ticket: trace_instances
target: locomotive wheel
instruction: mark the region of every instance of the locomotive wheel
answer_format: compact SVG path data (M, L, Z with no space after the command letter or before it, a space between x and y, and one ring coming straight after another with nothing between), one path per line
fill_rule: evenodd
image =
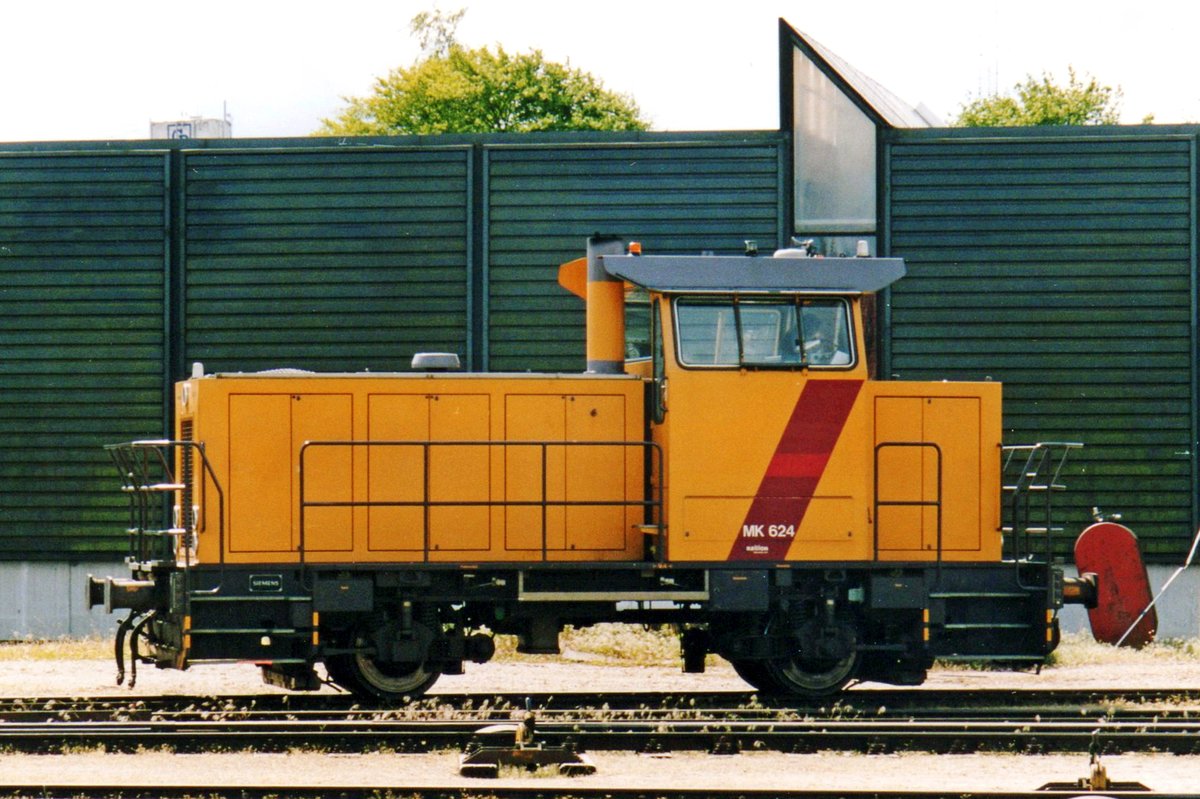
M857 653L853 653L839 660L814 660L795 657L778 659L766 662L764 668L768 675L784 692L802 696L822 696L835 693L847 684L853 677L858 664Z
M853 627L845 625L828 626L817 624L807 624L791 632L796 651L792 654L764 661L761 667L777 691L786 694L814 697L836 693L853 678L859 665L859 655L854 647L856 636ZM767 624L766 630L769 635L774 625L785 621L781 616L774 616ZM821 651L820 640L836 642L834 647L826 646L824 654L818 654L812 650Z
M739 677L759 691L770 695L784 692L784 690L774 678L769 674L765 662L756 660L731 660L730 662Z
M326 660L326 668L332 680L361 698L388 703L401 703L420 697L434 684L440 675L440 671L429 669L423 664L401 663L381 663L365 654L332 656Z
M330 679L337 684L364 699L389 703L402 703L420 697L434 684L440 675L440 671L430 668L426 663L404 662L384 662L362 652L328 657L325 662ZM361 634L355 637L354 647L366 647L370 639Z

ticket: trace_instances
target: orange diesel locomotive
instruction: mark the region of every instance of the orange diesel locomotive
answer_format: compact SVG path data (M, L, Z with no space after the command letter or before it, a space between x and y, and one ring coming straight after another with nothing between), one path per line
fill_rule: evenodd
M868 368L862 299L904 276L900 259L814 258L783 250L774 257L642 256L616 239L595 237L585 258L562 266L559 283L587 300L586 374L466 374L451 370L453 356L418 356L413 373L317 374L297 371L204 375L201 369L175 389L176 438L110 446L131 501L131 577L90 580L89 602L132 611L118 628L118 654L129 636L133 658L173 669L211 661L246 660L261 664L266 680L298 690L319 687L318 662L335 683L384 702L419 695L439 677L492 657L494 633L515 634L524 653L556 653L562 626L610 622L676 625L686 671L700 671L709 652L725 657L751 685L771 693L818 694L837 690L853 678L917 685L935 657L1038 663L1057 645L1057 609L1092 595L1088 580L1066 580L1049 556L1049 497L1068 444L1002 449L1000 384L873 380ZM1011 481L1003 478L1005 458L1015 464Z

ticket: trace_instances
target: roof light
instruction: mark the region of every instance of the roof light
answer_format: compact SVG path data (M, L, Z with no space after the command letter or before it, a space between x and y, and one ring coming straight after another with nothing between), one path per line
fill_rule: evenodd
M628 243L627 252L630 255L642 255L642 246L640 242L632 241Z

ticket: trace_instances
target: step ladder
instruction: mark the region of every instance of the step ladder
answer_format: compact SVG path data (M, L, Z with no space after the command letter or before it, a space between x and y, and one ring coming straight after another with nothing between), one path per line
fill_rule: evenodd
M1053 544L1056 535L1064 532L1064 527L1055 523L1053 498L1055 494L1065 491L1067 487L1062 480L1063 471L1070 454L1084 446L1081 442L1041 442L1031 445L1003 446L1002 489L1009 522L1000 528L1011 548L1011 555L1016 561L1027 560L1039 556L1050 562L1053 558Z
M1044 657L1047 621L1045 614L1046 587L1041 585L1024 586L1021 575L1006 566L997 566L971 578L985 584L974 587L959 579L956 584L938 586L929 593L932 619L933 647L939 659L954 661L1038 662Z
M210 484L217 495L219 544L224 545L224 493L200 443L187 440L152 439L107 445L105 449L120 475L122 491L129 499L129 522L126 529L129 540L127 563L140 570L176 567L189 568L195 560L198 529L198 509L202 496Z
M312 610L313 597L306 593L271 595L248 595L202 590L188 591L188 613L183 632L190 660L250 660L262 663L285 664L305 664L310 662L310 649L318 644L318 621ZM221 657L216 659L207 651L206 640L217 641Z
M186 506L182 500L189 486L174 476L172 442L161 440L145 440L105 446L121 478L121 491L129 498L129 521L126 531L129 538L127 561L144 569L150 569L175 565L180 555L187 559L194 554L194 526L186 524L178 509Z

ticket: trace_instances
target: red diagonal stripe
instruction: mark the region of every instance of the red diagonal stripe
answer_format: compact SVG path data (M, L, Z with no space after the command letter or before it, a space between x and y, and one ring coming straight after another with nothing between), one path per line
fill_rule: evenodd
M803 388L771 460L768 464L758 490L730 552L729 560L783 560L793 540L791 536L779 534L781 529L799 529L813 495L861 388L862 380L809 380Z
M824 469L827 458L817 453L789 453L777 452L767 467L766 478L786 478L819 477Z

